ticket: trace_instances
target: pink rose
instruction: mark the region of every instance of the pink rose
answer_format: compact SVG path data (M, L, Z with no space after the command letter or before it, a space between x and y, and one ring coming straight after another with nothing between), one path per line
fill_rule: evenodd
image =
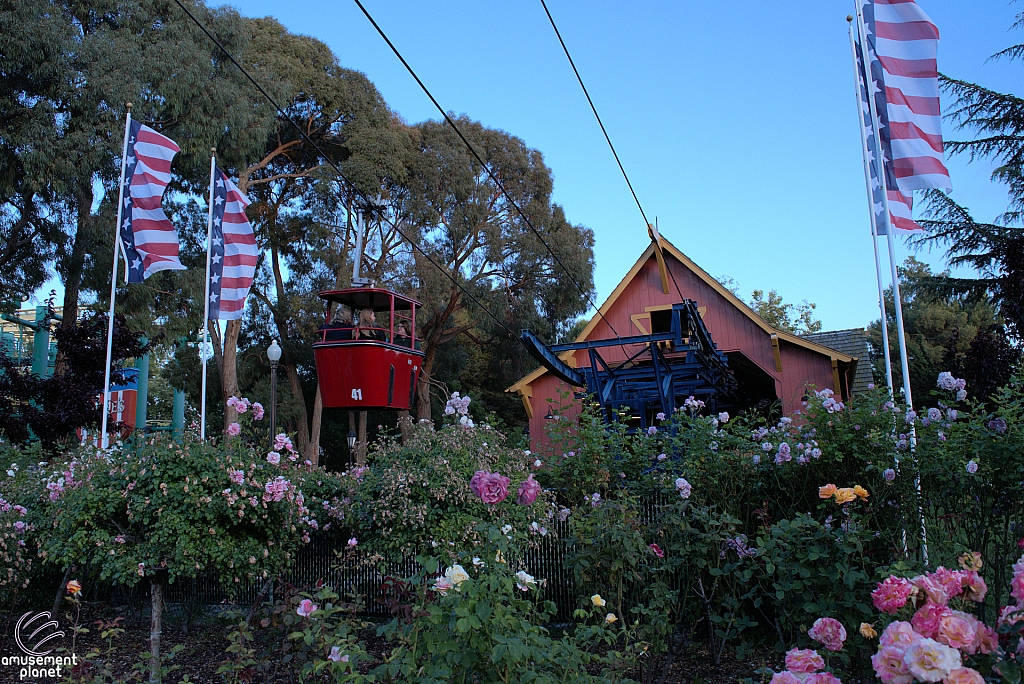
M930 639L935 637L938 632L942 618L951 614L950 608L927 601L914 615L910 621L916 631L922 636Z
M809 649L794 649L786 652L785 663L787 670L799 673L813 673L823 668L825 664L823 658L815 650Z
M936 637L937 641L948 646L962 650L967 649L972 649L976 638L976 629L973 616L957 611L952 611L947 615L943 616L940 621Z
M894 614L905 605L913 589L913 585L906 579L891 576L878 584L877 589L871 593L874 605L877 609L887 613Z
M526 480L522 482L518 490L517 497L517 502L521 505L527 506L532 505L535 501L542 488L538 482L534 479L531 473Z
M911 684L915 680L904 662L905 646L893 644L883 647L871 657L872 666L878 678L885 684Z
M471 489L476 496L482 498L482 485L484 481L490 474L486 471L478 470L472 477L469 484Z
M939 682L953 671L962 667L961 655L958 651L928 638L924 638L909 646L904 655L904 662L912 675L918 680L924 682Z
M496 473L491 473L483 471L477 471L470 482L470 487L484 503L491 505L497 504L503 501L508 495L508 486L511 479Z
M938 579L932 575L922 575L911 579L912 583L925 593L927 600L938 605L944 606L948 604L949 596L944 585Z
M1011 596L1018 600L1020 602L1024 602L1024 571L1016 571L1011 581Z
M931 578L942 586L950 599L959 596L962 592L962 572L947 569L941 565L935 572L930 574Z
M961 580L964 598L979 603L983 601L987 593L987 585L977 571L968 571L961 574Z
M308 617L317 609L317 605L309 599L303 599L296 611L299 616L306 618Z
M803 684L842 684L841 680L831 673L827 672L821 672L812 674L804 680Z
M234 422L228 425L227 431L229 435L234 436L239 436L241 429L239 423Z
M770 684L802 684L800 679L790 672L784 671L779 673L775 673L770 681Z
M826 649L833 651L838 651L842 649L843 643L847 637L846 630L840 622L832 618L824 617L816 620L807 634L813 639L824 645Z
M258 402L253 403L253 418L258 421L262 420L264 416L264 407Z
M973 646L973 653L989 654L995 651L998 647L998 636L995 630L991 627L979 622L976 628L976 635L975 642Z
M951 671L949 675L943 680L944 684L985 684L985 681L979 672L971 668L963 667Z
M665 554L663 550L655 543L653 543L648 546L658 558L664 558Z
M235 408L239 404L239 400L237 397L233 396L228 399L226 403L229 408Z
M884 647L890 645L897 645L904 648L922 637L914 629L910 623L903 621L894 621L887 626L880 637L880 645Z

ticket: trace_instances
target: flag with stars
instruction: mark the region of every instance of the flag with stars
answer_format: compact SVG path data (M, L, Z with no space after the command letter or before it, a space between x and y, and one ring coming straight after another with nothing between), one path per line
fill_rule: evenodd
M944 160L937 62L939 35L938 28L914 0L857 0L862 3L865 30L873 81L880 87L879 96L882 102L879 112L885 112L886 136L889 140L887 152L899 189L906 193L929 188L951 189L950 178Z
M221 169L216 168L213 192L213 212L209 253L210 291L209 318L215 320L229 320L241 318L248 293L254 278L258 255L255 237L244 211L250 202Z
M120 237L126 265L126 282L139 283L154 273L165 270L184 270L185 266L179 261L179 244L176 230L161 208L163 193L171 178L170 170L172 158L181 150L175 142L137 121L131 121L125 164L125 186Z
M861 41L857 40L855 45L861 116L861 122L866 140L872 199L872 210L876 217L876 231L879 236L887 235L890 224L896 233L907 233L924 230L913 219L913 192L901 193L891 161L891 143L888 133L888 115L883 91L879 85L882 76L881 67L877 60L872 60L871 80L866 79ZM879 166L884 167L891 220L885 220ZM867 83L871 83L871 91L874 96L880 131L879 135L875 135L869 103ZM879 144L882 150L880 155Z

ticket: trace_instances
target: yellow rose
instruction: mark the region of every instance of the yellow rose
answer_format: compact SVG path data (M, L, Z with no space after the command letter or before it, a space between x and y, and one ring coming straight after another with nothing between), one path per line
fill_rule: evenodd
M854 485L853 490L856 496L862 499L866 499L869 497L869 493L866 489L859 485Z
M980 571L983 566L981 552L966 552L959 557L958 561L962 569L969 571Z
M819 488L819 497L822 499L827 499L832 497L836 493L837 489L836 485L832 484L827 484Z
M82 589L82 585L76 580L72 580L67 583L66 588L68 594L74 596L80 593Z
M608 613L605 618L605 622L608 624L612 624L618 620L614 613Z
M596 594L591 597L592 604L596 607L602 607L606 605L606 601L598 594Z
M835 495L836 503L840 505L848 503L856 499L857 495L853 488L840 488L836 490Z
M867 639L873 639L877 637L877 633L872 624L862 622L859 627L859 631L862 636Z

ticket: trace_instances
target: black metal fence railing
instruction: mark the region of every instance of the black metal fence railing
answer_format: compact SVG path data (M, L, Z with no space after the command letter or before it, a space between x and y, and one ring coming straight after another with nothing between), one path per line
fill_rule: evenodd
M415 574L419 569L414 558L404 558L389 565L386 572L357 560L340 561L340 552L344 550L345 540L315 537L299 553L294 564L280 579L300 588L315 587L319 581L329 585L341 596L360 604L367 616L387 615L387 608L376 600L382 597L381 584L386 576L407 577ZM575 581L567 560L574 550L567 542L569 523L553 520L547 525L555 532L546 536L536 535L536 544L522 551L521 562L527 572L545 583L543 598L554 602L557 607L555 621L569 621L577 604ZM167 601L212 604L234 603L243 605L252 604L258 596L263 582L233 582L234 578L222 578L209 574L194 579L178 581L167 588ZM651 523L657 516L659 507L666 503L660 496L640 501L639 516L644 523Z

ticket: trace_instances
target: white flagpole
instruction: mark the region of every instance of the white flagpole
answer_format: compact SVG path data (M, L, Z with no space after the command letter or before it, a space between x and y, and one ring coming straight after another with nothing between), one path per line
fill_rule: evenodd
M119 251L121 247L121 227L125 181L127 151L131 122L131 103L126 103L126 118L125 131L122 152L122 161L118 197L117 220L113 253L113 257L106 351L106 360L104 370L104 386L101 425L101 437L100 446L104 449L108 448L108 409L110 402L110 373L114 327L114 319ZM126 260L126 270L128 265Z
M874 207L870 168L869 151L865 129L863 122L861 79L867 79L858 68L858 64L852 20L851 16L847 18L850 23L849 33L853 63L855 72L856 100L862 147L862 155L871 227L871 232L876 274L876 280L881 318L881 329L886 379L887 385L891 397L893 393L893 382L889 346L887 318L885 307L879 252L877 241L878 234L877 219ZM868 92L865 81L864 93Z
M862 51L864 58L868 101L878 148L879 166L882 172L878 175L881 186L884 215L887 226L887 239L901 360L904 398L908 411L913 409L907 350L895 250L894 230L889 206L887 180L884 165L884 150L881 143L879 119L872 87L873 82L871 72L870 53L867 42L866 27L862 11L861 0L855 0ZM927 536L923 508L919 469L915 468L915 481L918 497L922 545L922 562L928 567ZM916 463L916 430L910 425L910 446L911 452Z
M208 328L210 296L210 252L212 233L212 226L214 199L214 190L216 167L216 148L212 147L211 152L209 201L208 212L207 255L205 274L205 284L203 330L203 340L201 348L202 371L201 390L201 440L205 442L206 414L207 370L207 360Z

